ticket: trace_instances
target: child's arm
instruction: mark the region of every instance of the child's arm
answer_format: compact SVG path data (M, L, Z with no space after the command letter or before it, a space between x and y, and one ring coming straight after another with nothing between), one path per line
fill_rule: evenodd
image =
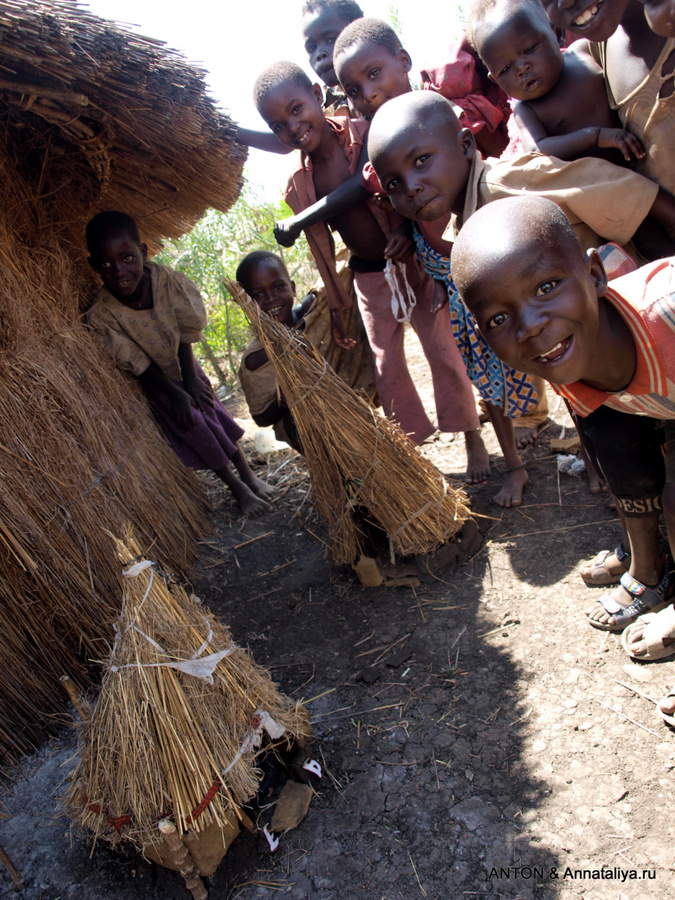
M139 377L141 383L152 385L168 395L171 403L170 415L179 427L187 431L194 425L194 417L192 411L193 402L189 394L168 378L160 368L152 361L146 370Z
M514 110L514 117L519 130L524 149L528 152L537 151L545 155L565 160L572 160L583 156L596 147L604 149L617 148L628 162L634 157L641 160L646 154L645 148L638 138L622 128L612 128L592 127L580 129L565 135L550 136L536 113L527 103L518 102Z
M178 356L183 382L185 389L197 408L203 411L206 408L212 408L216 402L212 387L200 379L197 373L191 343L179 343Z
M236 133L234 139L241 144L261 150L281 154L287 154L293 151L292 149L283 144L272 131L257 131L243 128L235 124Z
M405 219L402 223L393 230L387 243L384 249L384 255L386 259L391 259L395 262L407 262L413 255L415 251L414 243L412 235L412 221Z
M368 199L372 194L362 185L361 178L363 167L368 160L367 149L365 145L362 149L355 173L339 187L300 213L275 223L274 234L278 243L285 247L291 247L303 230L318 222L335 217Z

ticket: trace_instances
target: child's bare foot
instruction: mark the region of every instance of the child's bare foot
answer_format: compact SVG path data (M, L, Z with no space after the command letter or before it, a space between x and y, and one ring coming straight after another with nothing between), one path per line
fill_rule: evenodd
M590 472L587 468L587 472L589 484L589 489L591 493L596 495L608 491L608 486L602 477L597 472L594 468Z
M238 448L232 459L232 464L237 468L241 480L250 490L255 495L259 498L265 501L270 501L276 498L277 494L277 490L257 477L254 473L240 448Z
M465 432L465 444L467 456L467 467L465 481L468 485L485 483L491 472L489 457L481 436L479 430Z
M272 511L272 507L266 498L258 496L246 481L252 480L259 483L265 487L269 487L254 476L249 468L246 480L240 479L232 470L232 466L227 466L215 471L228 487L244 515L256 517Z
M256 476L251 472L250 476L242 477L242 479L256 496L266 501L273 501L277 496L277 489L268 484Z
M523 464L513 469L508 470L504 484L500 490L493 498L494 502L500 506L507 508L521 506L523 493L525 486L529 480L529 476Z
M660 714L668 724L675 725L675 688L671 688L668 692L666 696L659 700L658 705L658 710Z
M237 480L239 484L232 484L228 485L236 501L244 515L254 517L258 517L272 511L272 507L270 503L253 492L250 487L242 482Z
M514 423L514 434L516 446L518 450L522 450L528 446L533 444L538 432L538 427L536 426L518 425Z

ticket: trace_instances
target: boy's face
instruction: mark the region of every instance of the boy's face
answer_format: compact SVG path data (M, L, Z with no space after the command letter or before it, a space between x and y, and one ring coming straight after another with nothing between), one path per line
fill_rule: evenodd
M405 125L372 156L372 162L381 184L395 209L403 216L412 220L435 221L453 213L461 215L472 158L476 148L472 133L467 128L455 133L452 123L444 123L439 127L420 121L413 121Z
M248 273L243 286L247 293L262 310L276 320L290 327L293 325L292 309L295 297L295 284L290 280L287 272L281 264L270 259L260 261Z
M337 87L339 83L333 64L333 50L335 42L340 33L350 22L334 10L318 10L303 16L303 36L306 50L311 68L324 83L330 88Z
M543 7L551 22L580 37L596 42L601 42L609 38L617 29L631 0L540 0Z
M675 36L675 0L638 0L643 4L646 19L652 31L661 36L666 37L671 37Z
M316 84L310 91L293 83L288 82L269 91L260 106L260 113L270 128L285 145L294 149L300 149L310 153L318 148L326 123L325 116L322 107L321 89Z
M125 231L108 234L101 242L94 255L89 258L89 264L100 276L105 286L113 296L122 302L134 299L142 280L144 272L144 263L147 257L147 246L143 243L139 244Z
M479 261L475 268L480 272L463 292L464 302L473 314L484 337L499 358L518 371L536 375L556 384L567 384L596 377L599 357L596 341L599 323L598 298L604 294L606 285L604 270L595 250L585 259L579 248L555 247L543 244L534 233L530 240L514 238L509 248Z
M563 56L552 27L542 15L538 15L530 9L521 8L500 22L485 23L477 32L478 52L489 70L490 78L502 88L507 95L521 101L535 100L550 92L557 82L563 69Z
M345 93L359 113L366 119L370 119L379 108L388 100L410 91L411 87L408 75L412 66L410 57L402 47L395 56L385 47L369 42L353 44L335 60L335 70Z

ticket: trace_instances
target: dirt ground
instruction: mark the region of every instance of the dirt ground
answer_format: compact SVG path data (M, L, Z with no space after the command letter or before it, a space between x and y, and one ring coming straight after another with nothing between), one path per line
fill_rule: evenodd
M585 479L559 474L549 439L574 433L567 415L552 394L551 419L525 457L530 479L522 507L505 511L489 504L500 482L501 457L490 426L482 426L495 465L490 483L471 490L493 516L484 547L469 563L439 579L416 587L365 589L349 571L324 562L319 526L310 513L309 484L302 462L290 450L258 461L283 493L270 516L244 522L223 489L209 481L214 527L191 580L197 593L290 696L307 700L325 774L304 823L283 836L278 851L270 856L264 839L243 832L208 885L211 898L357 900L590 897L594 900L654 900L673 896L675 863L673 784L675 735L655 713L654 703L675 681L675 661L637 665L622 652L619 637L589 628L582 612L599 590L585 587L578 576L579 561L618 542L619 526L606 495L591 496ZM25 877L27 900L189 898L178 876L142 860L88 845L55 810L55 797L73 764L74 738L70 729L24 762L11 788L0 793L0 842ZM460 479L466 463L462 441L447 435L423 449L444 473ZM408 342L419 390L429 399L429 377L413 339ZM12 896L12 884L0 865L0 896ZM240 402L233 411L242 418L247 410Z

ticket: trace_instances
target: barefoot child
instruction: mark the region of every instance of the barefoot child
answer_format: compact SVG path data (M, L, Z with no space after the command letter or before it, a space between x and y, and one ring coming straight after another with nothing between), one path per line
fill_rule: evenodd
M207 378L194 358L190 344L198 340L206 320L203 302L195 286L180 273L147 261L147 247L141 242L135 221L123 212L108 211L97 214L88 224L86 234L90 265L101 277L103 284L88 315L88 322L120 367L136 375L167 438L182 461L193 469L212 469L227 485L244 514L257 516L270 511L274 490L254 475L237 443L243 432L217 398ZM230 462L240 475L235 475Z
M298 170L290 178L285 198L296 213L343 184L358 167L367 126L366 121L326 117L321 106L321 94L318 85L313 85L302 70L291 63L280 63L268 68L257 80L254 99L264 119L283 142L301 151ZM385 414L393 416L416 443L421 443L435 431L422 405L405 362L402 324L392 312L392 291L385 277L385 248L388 242L382 227L392 231L384 213L372 204L361 203L332 218L330 225L339 233L352 255L350 259L359 306L375 361L377 385ZM429 361L434 384L439 426L443 431L468 431L467 444L480 439L473 395L448 329L443 331L443 322L432 314L433 283L411 264L406 270L416 301L410 316ZM352 305L336 276L331 236L326 224L322 222L307 229L308 242L325 284L335 324L336 344L343 340L341 310ZM403 241L389 251L393 259L402 254Z
M577 41L563 53L551 24L538 0L477 0L470 10L467 26L468 37L489 70L490 78L511 97L519 101L514 108L514 118L519 129L524 152L536 151L563 159L575 159L581 156L599 156L617 164L643 158L645 151L638 138L622 128L618 115L609 105L602 70L589 54L587 41Z

